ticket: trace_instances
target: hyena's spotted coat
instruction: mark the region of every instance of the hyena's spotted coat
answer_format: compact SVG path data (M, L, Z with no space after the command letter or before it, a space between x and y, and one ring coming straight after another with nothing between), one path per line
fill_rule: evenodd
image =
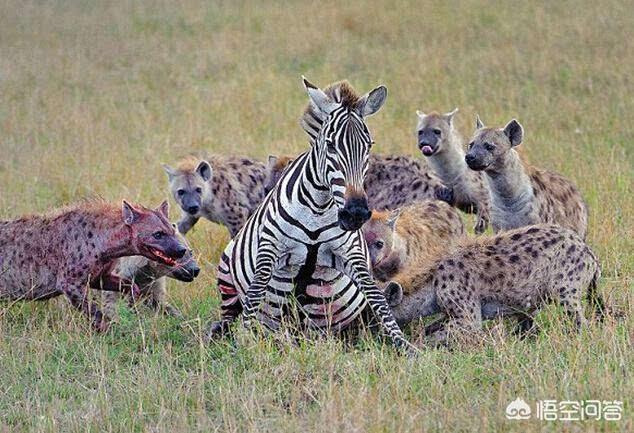
M503 128L487 128L477 119L476 130L470 143L468 152L465 157L468 166L473 170L485 173L489 188L491 200L491 223L495 232L541 223L552 223L574 230L585 240L587 230L587 207L579 191L573 183L559 174L525 165L514 148L523 142L523 127L514 119Z
M24 217L17 220L0 222L0 298L7 300L43 300L64 294L73 306L88 316L97 330L103 331L108 328L109 322L96 305L88 300L87 287L116 291L129 290L137 294L139 288L111 273L118 258L126 256L139 255L173 266L187 251L186 247L181 243L167 217L168 206L166 201L155 211L125 202L120 206L98 201L79 204L50 214Z
M433 112L429 114L417 111L418 118L417 133L418 147L426 158L433 171L447 187L453 191L454 206L468 213L477 213L477 219L474 230L477 235L485 231L489 223L489 193L484 173L469 170L465 162L464 141L454 126L453 119L458 109L453 111L445 114Z
M190 156L180 161L175 168L163 165L168 177L170 190L182 211L182 216L177 225L180 232L186 234L201 217L226 226L229 230L231 237L235 236L251 214L266 196L267 172L264 162L242 157L225 157L213 155L206 159Z
M587 323L582 306L582 298L585 291L598 310L604 304L596 292L600 269L597 259L585 242L573 231L553 224L542 224L512 230L490 237L473 239L420 272L410 288L401 287L395 283L387 284L386 291L397 320L401 324L440 312L444 313L446 323L434 324L439 328L433 337L439 342L445 342L450 331L471 333L480 331L483 320L503 316L515 316L519 321L520 330L527 331L533 327L532 317L546 302L556 302L563 306L578 327Z
M439 200L451 203L454 199L451 189L446 187L429 169L424 163L413 158L405 156L395 156L370 154L367 173L364 184L370 208L380 210L392 210L421 200ZM294 159L287 156L278 157L270 155L268 170L268 189L272 189L280 178L286 167Z

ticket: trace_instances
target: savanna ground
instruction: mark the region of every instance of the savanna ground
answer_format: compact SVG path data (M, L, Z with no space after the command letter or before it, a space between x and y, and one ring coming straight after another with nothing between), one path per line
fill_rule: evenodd
M400 357L388 346L370 339L348 348L334 339L293 345L242 334L237 341L202 346L200 338L205 321L219 314L214 275L219 254L229 237L224 228L201 221L190 235L204 272L192 285L170 283L171 299L184 311L186 321L133 313L121 305L118 325L106 336L92 334L86 322L61 299L49 303L0 305L0 431L364 431L561 430L631 431L634 363L632 314L634 134L634 7L628 1L496 2L457 1L257 2L161 2L15 1L0 2L0 218L46 210L90 195L156 204L166 197L166 180L160 165L196 149L264 158L270 153L298 153L308 146L297 120L307 99L300 82L301 73L321 85L346 77L362 92L382 82L390 88L387 106L368 122L379 151L415 155L415 109L448 111L460 106L457 124L465 136L471 134L476 112L489 124L502 124L516 116L526 127L525 150L532 163L564 173L578 184L591 209L589 239L603 266L602 292L627 313L624 321L593 325L579 334L568 333L559 309L551 308L539 315L542 334L530 341L493 337L474 350L424 350L416 360ZM504 407L519 396L533 405L537 399L625 401L622 422L557 423L506 421Z

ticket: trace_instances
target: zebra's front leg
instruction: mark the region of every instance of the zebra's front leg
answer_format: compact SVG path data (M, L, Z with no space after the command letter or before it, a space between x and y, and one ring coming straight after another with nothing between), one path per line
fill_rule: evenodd
M360 259L350 258L348 257L343 259L344 267L343 272L358 286L364 295L371 309L380 322L381 326L397 349L403 351L409 355L415 355L418 351L405 337L405 336L399 327L387 302L384 292L378 288L371 274L367 263Z
M249 328L256 317L258 311L266 294L266 289L272 277L275 265L278 259L278 255L276 249L271 245L260 245L257 255L255 274L250 285L246 291L245 297L243 301L243 322L245 327Z

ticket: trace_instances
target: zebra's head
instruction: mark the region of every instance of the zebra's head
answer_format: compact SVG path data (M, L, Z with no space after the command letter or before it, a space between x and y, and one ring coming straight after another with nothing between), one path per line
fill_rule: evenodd
M303 78L304 85L309 96L310 103L302 119L302 126L309 135L319 154L318 173L320 178L328 187L338 211L339 226L346 231L357 231L371 216L364 187L364 181L368 166L369 154L373 141L364 119L378 111L385 102L387 95L386 87L380 86L362 96L358 97L347 81L331 85L324 91Z

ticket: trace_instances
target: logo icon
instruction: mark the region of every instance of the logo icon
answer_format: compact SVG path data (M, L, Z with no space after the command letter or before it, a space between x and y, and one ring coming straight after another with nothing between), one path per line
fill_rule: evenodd
M525 420L531 418L531 408L522 398L518 398L507 405L505 413L507 419L518 420Z

